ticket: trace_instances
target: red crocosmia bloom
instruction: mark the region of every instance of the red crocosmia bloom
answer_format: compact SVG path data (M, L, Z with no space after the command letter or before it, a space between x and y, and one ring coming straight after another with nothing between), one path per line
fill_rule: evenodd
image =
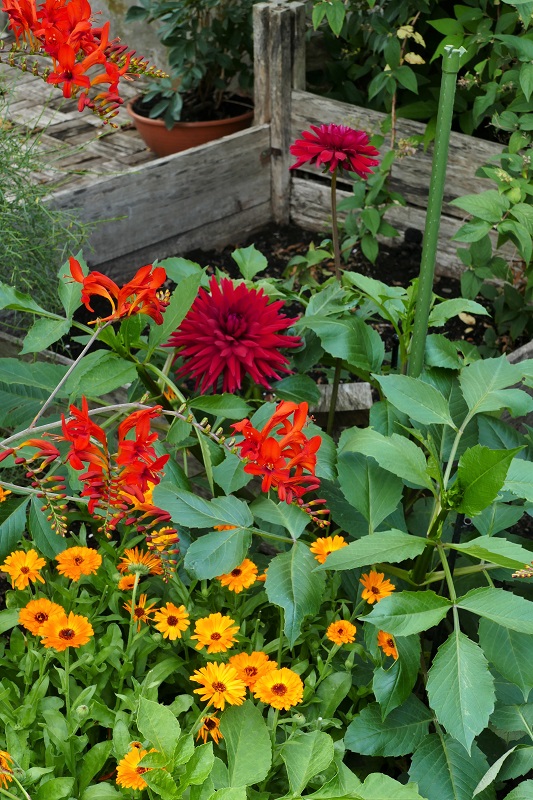
M88 311L95 312L90 304L92 296L102 296L110 302L112 309L112 314L99 321L103 322L120 319L135 314L144 314L151 317L158 324L162 324L163 320L162 313L168 304L167 296L160 296L158 291L166 279L166 271L161 267L154 268L150 264L139 269L132 280L127 283L121 288L112 280L98 271L92 271L85 277L78 261L72 256L69 260L71 276L74 280L82 285L81 299Z
M280 333L292 325L295 321L279 313L283 305L282 300L271 303L262 290L250 289L243 282L235 284L231 279L223 278L220 282L213 276L209 283L210 293L202 288L185 318L165 346L169 347L182 348L179 354L184 363L177 372L177 378L193 377L199 390L204 393L211 389L217 391L219 379L222 378L222 391L232 393L241 388L245 374L258 384L270 389L269 379L280 379L280 373L287 373L287 358L279 352L281 348L292 348L301 345L300 337Z
M303 139L298 139L290 148L290 153L297 157L297 161L289 168L296 169L308 162L315 163L319 167L323 165L333 173L339 168L355 173L364 179L374 172L370 168L380 163L373 157L379 155L379 151L369 143L369 138L366 132L353 129L343 125L329 124L318 127L311 124L311 131L302 131Z
M76 62L76 57L75 50L68 44L62 44L57 51L57 59L58 65L55 72L51 72L46 81L51 84L63 84L63 96L69 99L72 95L73 86L78 86L87 89L91 86L91 80L86 74L87 70L95 64L105 62L105 57L101 50L97 49L81 61Z

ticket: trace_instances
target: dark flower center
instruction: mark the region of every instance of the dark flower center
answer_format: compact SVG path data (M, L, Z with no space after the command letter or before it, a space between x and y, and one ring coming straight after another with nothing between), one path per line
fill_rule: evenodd
M394 642L392 638L389 638L387 641L388 646L390 647L394 647Z
M236 312L232 312L227 315L225 322L225 332L231 336L236 337L245 332L247 325L241 314Z
M244 668L244 673L250 677L254 677L258 674L258 670L256 667L252 666L248 666Z
M217 632L213 632L210 637L212 641L213 640L216 641L221 639L221 634Z
M28 574L30 571L29 567L25 566L23 566L20 568L20 572L23 574Z
M75 636L75 632L73 629L69 628L64 628L66 629L61 629L58 635L60 639L68 640L72 640Z
M212 684L212 687L214 691L222 693L226 691L226 687L225 684L219 681L217 681Z
M76 556L73 560L74 560L74 563L78 566L82 564L83 564L84 559L80 556Z
M149 769L149 768L138 766L136 769L137 774L141 775L148 771Z
M242 574L242 570L238 568L235 568L231 573L232 576L237 577L241 575Z
M48 620L48 616L46 613L42 612L37 612L35 615L35 621L41 624Z
M168 616L167 619L167 624L170 626L176 626L178 623L178 618L174 616Z
M338 630L337 628L337 632L339 635L343 635L344 633L344 628L341 626L339 626Z
M372 586L370 590L371 590L372 593L376 594L376 595L380 593L380 591L379 587L375 586Z
M204 726L210 731L217 727L216 722L215 720L211 719L206 719L204 723Z
M145 610L143 607L137 606L134 611L134 616L138 618L142 618L145 614Z
M277 683L279 684L274 684L272 687L272 691L275 695L280 696L284 696L287 692L287 686L281 683Z

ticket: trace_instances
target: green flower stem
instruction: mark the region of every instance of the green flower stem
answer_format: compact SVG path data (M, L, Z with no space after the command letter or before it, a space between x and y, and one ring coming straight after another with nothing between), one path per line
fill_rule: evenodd
M315 684L313 688L313 692L316 692L317 688L324 679L330 675L328 668L331 661L340 648L340 645L336 644L333 644L332 648L329 650L327 658L324 663L322 673Z
M336 196L337 174L338 169L335 168L331 180L331 202L332 224L332 237L334 256L334 266L336 279L342 286L341 260L340 250L338 224L337 205ZM330 401L326 432L330 436L333 428L342 364L341 359L335 359L335 370Z
M449 45L444 48L441 89L437 119L433 161L428 200L417 298L411 349L408 367L409 376L418 377L423 370L426 338L431 303L445 180L456 84L456 78L460 65L460 59L464 49L457 49Z
M21 800L13 794L7 790L0 787L0 794L9 798L11 798L11 800ZM0 774L9 774L11 773L4 773L0 770ZM30 797L27 794L26 797ZM9 776L12 777L11 775Z
M21 791L23 795L26 800L32 800L30 796L26 791L17 778L13 773L9 773L9 775ZM0 791L6 796L15 800L20 800L17 797L7 790L2 788Z
M276 732L278 723L279 715L279 709L276 708L274 712L273 721L271 732L271 738L272 748L274 748L276 744Z
M203 718L207 715L212 704L211 702L208 702L204 708L200 713L196 719L191 727L190 731L190 735L195 735L198 731L200 729Z
M140 576L139 572L135 572L134 584L132 589L131 602L131 608L127 642L124 655L125 659L122 669L123 670L127 659L131 661L129 654L130 649L133 638L135 621L134 613L138 586L139 584ZM120 701L119 694L121 694L124 683L124 675L121 673L118 686L116 693L117 701L117 708Z
M67 723L67 727L69 731L69 735L71 734L70 725L70 717L71 713L70 700L70 650L68 646L65 650L64 668L65 674L65 683L64 688L65 702L65 706Z
M335 370L334 375L327 422L326 432L329 436L332 434L334 423L338 392L342 367L342 362L340 358L336 358L335 361Z
M460 631L458 612L456 605L457 597L452 576L445 551L440 541L437 545L441 562L443 566L444 573L450 597L453 604L453 609L454 627L456 632Z
M280 607L279 610L280 621L279 628L279 635L278 646L277 661L278 669L281 669L281 665L283 649L284 623L284 615L283 608Z
M456 568L453 573L453 577L459 577L480 572L485 572L489 570L500 569L502 568L498 565L494 564L480 564L467 567ZM441 581L446 578L444 571L435 571L422 583L417 585L426 586Z

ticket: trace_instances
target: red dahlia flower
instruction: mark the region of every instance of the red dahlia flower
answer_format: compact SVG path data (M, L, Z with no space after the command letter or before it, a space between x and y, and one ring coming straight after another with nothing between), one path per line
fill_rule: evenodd
M219 378L222 377L222 391L232 393L241 388L246 373L258 384L270 389L269 379L280 379L280 372L288 373L287 358L279 352L279 348L298 347L301 342L299 337L279 333L296 321L278 313L283 305L282 301L270 302L262 290L248 289L244 283L235 284L231 279L223 278L219 284L214 276L209 283L210 293L201 289L186 317L165 346L181 348L180 356L185 362L177 372L177 378L192 376L203 394L210 389L216 391Z
M308 162L314 163L318 166L324 165L332 174L338 168L353 172L365 179L374 172L369 168L380 164L374 157L379 155L379 151L369 144L369 138L366 132L353 129L343 125L330 124L318 126L310 125L311 129L314 133L307 131L302 132L303 139L298 139L290 148L290 153L297 157L297 162L289 168L295 169Z

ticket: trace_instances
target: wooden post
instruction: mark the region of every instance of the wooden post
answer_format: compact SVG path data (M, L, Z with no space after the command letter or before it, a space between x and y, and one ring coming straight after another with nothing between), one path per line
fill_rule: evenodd
M260 125L270 122L270 85L269 62L269 24L271 7L270 3L258 3L253 6L253 36L254 58L254 125Z
M306 10L305 3L301 2L291 2L288 4L292 11L292 89L305 91L306 87L306 59L305 44L306 22Z

